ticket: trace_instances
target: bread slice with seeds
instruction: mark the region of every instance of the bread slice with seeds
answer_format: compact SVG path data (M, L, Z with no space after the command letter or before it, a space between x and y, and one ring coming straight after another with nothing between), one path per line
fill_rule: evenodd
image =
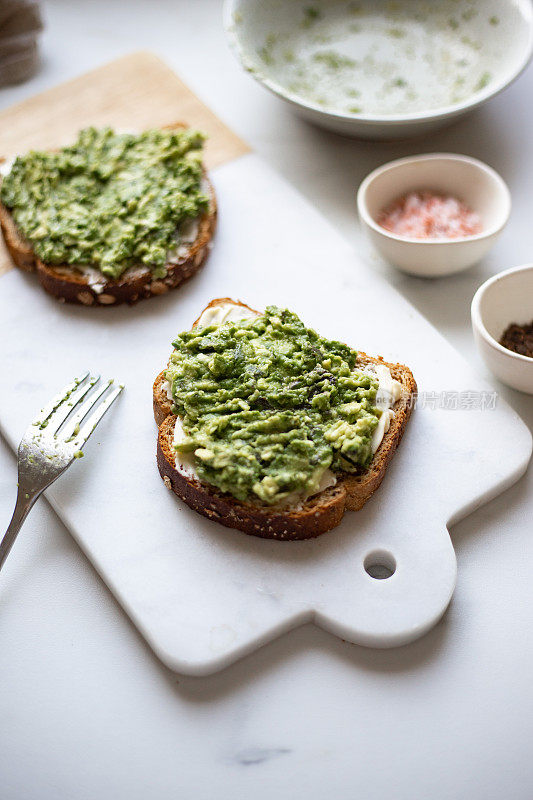
M404 365L385 362L382 358L369 356L359 351L357 364L362 368L379 365L387 367L393 379L401 383L402 395L393 406L394 416L367 470L360 474L337 473L337 483L294 507L277 510L251 502L243 502L213 486L203 483L180 468L176 461L174 445L174 431L177 419L174 415L164 370L157 376L153 388L154 417L158 426L157 461L159 471L166 486L198 513L227 527L234 528L255 536L279 540L298 540L314 538L337 526L346 511L358 511L368 501L383 481L388 466L402 438L412 410L412 398L416 392L416 382L410 369ZM206 308L232 303L255 312L243 303L225 298L219 298L211 302Z
M216 227L217 209L215 193L204 169L203 188L209 199L207 211L186 225L188 235L181 243L176 253L170 254L166 265L166 274L163 278L155 277L149 267L142 265L129 267L118 279L107 278L96 266L53 265L45 263L38 258L31 245L23 236L17 226L10 209L0 202L0 225L6 246L15 265L24 271L35 272L42 287L61 302L75 303L87 306L109 307L124 303L133 304L139 300L165 294L179 286L202 267L208 257ZM188 127L182 123L165 126L168 130L178 130Z

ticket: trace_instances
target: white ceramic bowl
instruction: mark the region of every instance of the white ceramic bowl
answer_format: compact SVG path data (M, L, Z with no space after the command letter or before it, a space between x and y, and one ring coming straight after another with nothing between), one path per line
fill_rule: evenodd
M346 135L375 139L404 138L434 129L480 105L498 93L516 78L529 62L533 49L533 14L530 0L441 0L423 3L418 0L402 0L401 4L378 0L265 0L224 0L224 24L231 47L242 65L260 83L292 106L298 114L321 126Z
M511 351L499 344L499 340L510 323L530 324L533 318L533 263L502 272L484 283L477 291L472 301L471 314L474 337L479 351L486 364L496 377L511 387L533 395L533 359Z
M438 277L461 271L480 261L492 246L508 221L511 208L510 193L503 179L491 168L482 162L466 156L438 153L405 158L390 162L372 172L362 183L356 196L360 221L375 248L387 261L408 274L427 277ZM455 239L417 239L398 236L382 228L377 222L380 212L397 199L410 192L425 189L456 197L464 202L481 216L483 227L481 234Z

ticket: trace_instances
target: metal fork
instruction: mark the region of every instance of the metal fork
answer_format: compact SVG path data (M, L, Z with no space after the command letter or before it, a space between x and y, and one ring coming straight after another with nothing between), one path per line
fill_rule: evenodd
M84 455L81 450L104 415L122 391L123 386L115 386L112 379L100 385L100 376L87 372L69 384L45 406L26 431L19 446L18 455L18 493L13 517L0 544L0 571L27 515L40 494L58 478L74 461Z

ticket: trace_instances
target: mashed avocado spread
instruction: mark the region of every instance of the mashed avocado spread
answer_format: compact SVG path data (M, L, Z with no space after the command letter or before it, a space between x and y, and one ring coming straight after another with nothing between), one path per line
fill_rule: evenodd
M151 269L155 277L164 277L168 252L178 244L177 232L181 223L198 216L208 208L208 199L202 190L202 150L204 135L196 130L149 130L139 134L118 134L109 128L81 130L75 143L56 152L31 152L16 159L10 172L3 180L0 195L2 201L11 211L18 227L41 260L49 264L91 265L99 268L105 276L115 280L131 265L145 265Z
M270 505L278 504L295 493L305 497L316 493L325 470L359 473L367 468L372 458L372 437L382 411L375 407L378 379L356 367L357 352L344 344L323 338L307 327L290 311L271 306L261 315L242 320L196 328L180 334L173 343L174 348L166 375L171 387L175 411L181 420L186 437L175 446L180 453L194 454L196 473L201 481L215 486L239 499Z

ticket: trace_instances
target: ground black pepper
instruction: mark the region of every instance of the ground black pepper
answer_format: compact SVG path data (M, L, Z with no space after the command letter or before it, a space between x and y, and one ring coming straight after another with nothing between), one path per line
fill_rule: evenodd
M500 340L500 344L509 350L528 357L533 358L533 321L529 324L521 325L513 323L507 327Z

